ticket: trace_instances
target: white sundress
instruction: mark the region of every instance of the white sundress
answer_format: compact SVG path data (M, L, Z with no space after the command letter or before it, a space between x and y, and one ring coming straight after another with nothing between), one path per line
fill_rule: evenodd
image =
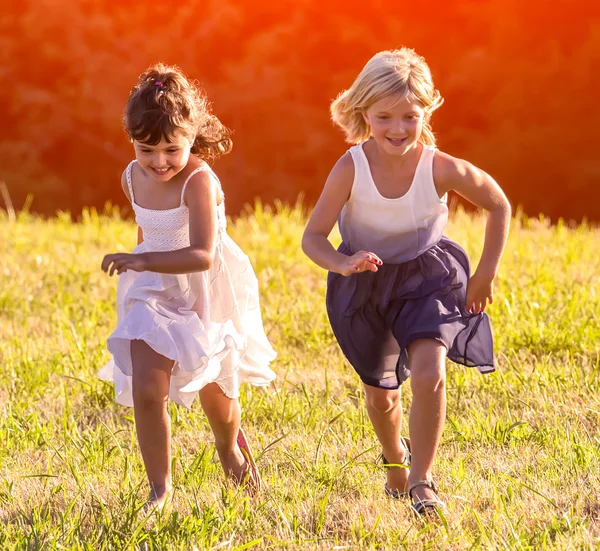
M248 257L227 234L224 200L217 207L216 251L212 267L206 271L174 275L147 271L143 272L127 271L119 276L117 291L118 326L108 339L108 349L113 357L97 374L101 379L114 382L117 403L133 407L132 388L132 367L130 344L132 340L143 340L156 352L175 361L171 377L169 397L175 402L189 408L200 389L215 381L229 398L238 398L240 383L247 382L256 385L267 385L276 378L268 364L277 356L264 333L259 303L258 283ZM143 230L144 241L134 249L133 253L176 250L189 246L189 211L183 200L186 184L195 173L206 169L221 188L218 178L208 166L196 168L183 185L180 207L166 210L146 209L136 204L131 179L132 160L126 171L130 196L137 223Z

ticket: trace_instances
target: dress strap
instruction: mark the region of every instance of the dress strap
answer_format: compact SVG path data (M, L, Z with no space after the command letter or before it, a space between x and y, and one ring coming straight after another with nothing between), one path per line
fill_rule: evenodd
M221 184L220 181L212 169L208 166L201 166L192 171L185 181L182 188L181 197L181 205L184 205L184 194L188 183L193 176L198 172L205 171L209 173L217 183L222 192Z
M184 194L188 183L193 176L197 173L206 169L203 167L198 167L191 172L185 181L182 188L180 205L183 206L184 204Z
M131 202L133 205L134 201L134 197L133 190L131 173L133 164L138 161L135 160L131 161L127 167L126 172L126 176L130 197Z

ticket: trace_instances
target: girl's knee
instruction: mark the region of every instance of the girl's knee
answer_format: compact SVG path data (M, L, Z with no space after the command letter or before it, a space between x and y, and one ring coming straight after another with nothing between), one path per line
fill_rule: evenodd
M445 389L446 379L445 365L428 364L430 365L418 365L411 367L411 374L410 378L411 382L411 387L413 394L418 394L425 393L429 394L441 391Z
M387 413L397 407L400 401L400 390L388 390L373 388L371 388L366 391L366 401L369 408L378 412L379 413Z
M142 375L133 378L132 385L132 391L135 405L147 405L166 402L169 392L169 388L161 384L155 378L146 376Z
M202 402L202 409L207 417L214 422L223 423L230 423L234 417L234 404L229 403Z
M436 392L445 389L446 373L446 348L441 342L431 339L423 339L412 342L409 346L408 352L409 356L411 387L413 394Z

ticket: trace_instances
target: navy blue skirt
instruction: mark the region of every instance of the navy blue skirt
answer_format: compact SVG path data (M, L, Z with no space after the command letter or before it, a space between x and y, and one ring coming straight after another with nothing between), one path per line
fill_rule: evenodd
M486 313L472 314L465 310L467 284L470 276L470 264L466 251L445 236L439 243L412 260L399 264L384 263L377 272L364 272L347 276L329 272L326 302L329 319L336 338L344 354L365 384L380 388L397 389L410 375L407 348L416 339L434 339L443 343L447 350L447 357L455 363L478 368L483 374L494 371L493 339L490 320ZM354 254L343 242L337 250L349 256Z

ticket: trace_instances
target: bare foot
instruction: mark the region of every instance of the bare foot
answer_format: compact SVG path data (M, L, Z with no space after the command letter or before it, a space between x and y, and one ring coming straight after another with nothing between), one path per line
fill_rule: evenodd
M160 513L167 513L172 503L172 489L171 487L158 490L153 488L150 492L148 499L142 510L147 514L153 512Z
M261 483L259 472L255 464L244 432L240 428L237 439L237 445L233 452L223 455L219 453L219 457L225 473L236 485L243 486L253 496L260 489Z
M237 445L233 452L226 455L218 455L224 471L227 477L237 484L240 484L243 480L248 471L248 463Z

